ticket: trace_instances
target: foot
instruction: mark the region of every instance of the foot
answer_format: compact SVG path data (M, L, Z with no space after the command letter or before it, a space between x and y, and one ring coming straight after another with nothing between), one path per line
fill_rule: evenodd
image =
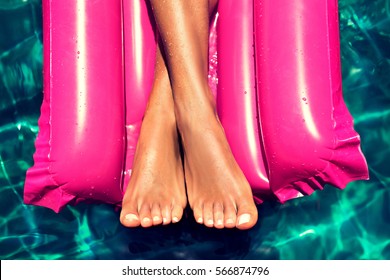
M187 200L185 192L183 169L179 150L177 130L174 115L168 117L170 112L162 112L160 113L145 115L142 126L134 160L132 175L128 186L125 192L120 216L120 220L123 225L127 227L138 227L136 226L149 227L155 225L174 223L178 222L182 217Z
M234 158L221 125L215 113L213 102L200 102L198 107L196 102L190 102L191 106L184 109L185 113L181 114L179 109L187 106L176 106L176 113L179 129L182 137L185 154L184 165L185 163L185 176L187 188L188 201L194 213L195 220L199 223L203 224L208 227L248 229L252 227L256 224L258 217L257 211L250 186L243 173Z

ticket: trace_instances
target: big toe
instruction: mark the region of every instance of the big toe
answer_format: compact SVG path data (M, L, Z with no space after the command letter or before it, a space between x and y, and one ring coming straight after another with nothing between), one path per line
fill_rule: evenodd
M256 206L251 204L245 204L240 206L238 206L237 218L236 223L236 227L239 229L244 230L252 228L256 223L258 219L258 214Z
M120 221L123 226L128 227L137 227L141 224L139 215L136 211L132 210L130 210L122 209L120 216Z

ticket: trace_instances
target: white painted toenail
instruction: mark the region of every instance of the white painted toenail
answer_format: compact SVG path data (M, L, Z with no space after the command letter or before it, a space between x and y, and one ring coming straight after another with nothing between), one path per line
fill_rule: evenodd
M213 220L209 219L211 220L208 220L208 224L211 225L213 225Z
M174 221L172 222L178 222L179 220L179 218L175 217L174 216L172 220Z
M244 214L240 216L238 220L238 225L244 224L249 222L250 220L250 216L251 218L250 214Z
M229 218L231 219L227 219L226 221L226 224L233 224L233 222L234 224L233 219Z
M168 221L167 220L166 218L163 218L163 222L164 224Z
M145 223L149 223L151 220L149 218L145 217L144 219L143 217L143 222Z
M218 220L217 223L217 225L222 225L223 224L222 220Z
M157 216L154 216L153 219L154 222L159 222L160 220L161 219Z
M131 221L137 221L140 219L134 214L127 214L125 217L126 220Z
M203 219L201 217L197 219L198 224L199 223L203 223Z

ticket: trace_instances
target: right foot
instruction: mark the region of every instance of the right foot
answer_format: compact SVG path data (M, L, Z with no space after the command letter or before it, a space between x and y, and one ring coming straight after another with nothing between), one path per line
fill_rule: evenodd
M129 184L124 195L120 217L121 223L127 227L138 227L136 226L149 227L154 225L174 223L178 222L182 217L187 200L185 192L183 169L179 150L177 130L174 115L168 113L156 111L150 114L146 114L143 121L134 161L133 168Z
M222 127L215 113L213 102L207 102L202 103L190 102L192 108L186 108L185 113L176 105L177 121L183 143L185 154L185 176L187 188L188 201L194 213L195 220L199 223L203 224L208 227L248 229L252 227L256 224L258 217L257 211L250 186L243 173L235 160L228 143ZM211 100L211 94L209 94L209 101Z

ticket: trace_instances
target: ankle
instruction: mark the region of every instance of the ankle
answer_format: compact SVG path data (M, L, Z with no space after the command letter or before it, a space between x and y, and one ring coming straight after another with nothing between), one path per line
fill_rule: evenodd
M206 125L210 125L217 118L215 109L212 106L205 105L201 106L191 106L190 108L186 108L186 106L175 106L175 113L177 126L180 131L184 131L193 130L198 127L202 127Z
M180 130L186 130L192 127L202 126L203 124L207 124L214 121L214 120L218 119L217 114L215 100L211 94L209 94L199 97L200 96L191 97L190 95L179 98L175 98L175 114L177 125Z

